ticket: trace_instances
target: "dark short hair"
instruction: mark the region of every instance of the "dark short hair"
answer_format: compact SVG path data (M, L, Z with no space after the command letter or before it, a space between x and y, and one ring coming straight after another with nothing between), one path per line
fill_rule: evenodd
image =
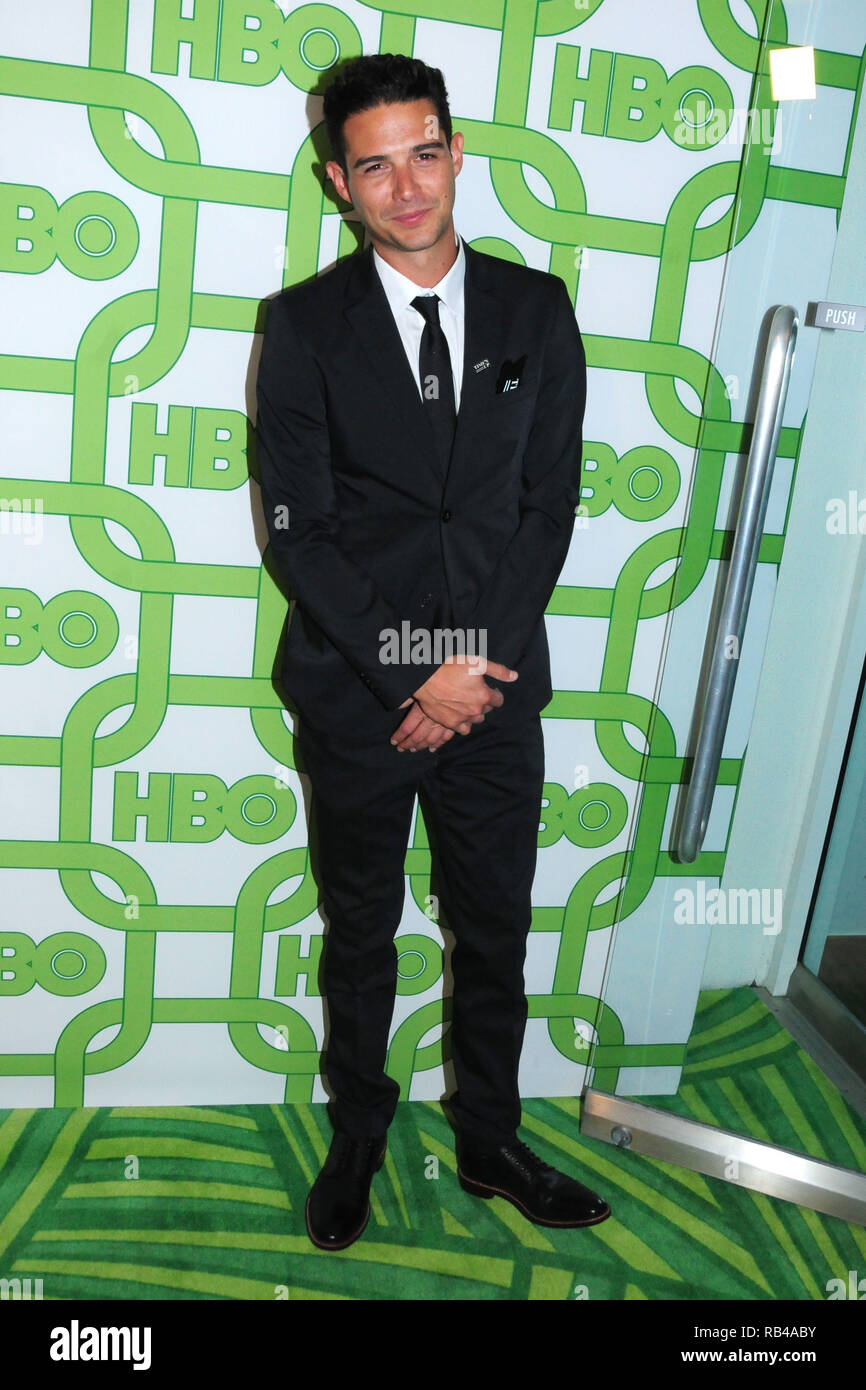
M412 57L388 53L362 56L349 60L339 68L334 79L324 93L324 117L333 157L347 173L346 148L343 129L346 118L384 103L410 102L428 98L436 109L440 126L450 147L452 128L446 88L441 70Z

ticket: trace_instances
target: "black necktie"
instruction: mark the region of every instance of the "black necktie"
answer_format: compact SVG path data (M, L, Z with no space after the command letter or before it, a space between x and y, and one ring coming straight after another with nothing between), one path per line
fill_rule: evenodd
M446 338L439 321L439 297L435 295L420 295L413 298L412 305L425 319L420 348L419 363L422 394L426 413L432 426L435 444L444 475L449 463L456 422L456 413L451 362Z

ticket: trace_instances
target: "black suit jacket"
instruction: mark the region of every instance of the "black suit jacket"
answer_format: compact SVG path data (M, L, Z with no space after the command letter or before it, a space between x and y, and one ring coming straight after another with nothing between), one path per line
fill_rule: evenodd
M474 250L465 243L464 356L460 405L450 463L444 476L436 457L430 425L369 246L312 281L285 289L269 302L257 387L257 452L264 509L273 556L294 593L283 655L282 683L302 716L313 726L386 738L409 712L398 707L438 668L438 660L397 665L381 660L388 629L416 637L419 629L485 630L487 657L519 671L518 682L487 681L504 692L504 705L487 713L486 721L504 722L542 709L552 697L544 612L569 549L579 497L586 376L584 350L568 293L561 278Z

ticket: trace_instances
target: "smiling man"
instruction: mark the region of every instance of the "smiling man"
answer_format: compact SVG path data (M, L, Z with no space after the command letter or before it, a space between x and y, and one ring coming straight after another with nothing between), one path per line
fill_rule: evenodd
M552 696L544 613L569 548L579 491L586 379L583 347L566 287L557 276L474 251L453 228L455 182L463 162L463 135L453 132L442 73L416 59L386 53L349 61L325 93L324 114L333 154L326 173L367 230L367 246L312 281L284 290L270 302L258 380L258 451L263 501L273 555L294 594L281 678L299 713L298 744L312 787L311 846L328 921L323 967L329 1026L324 1057L334 1132L329 1154L307 1200L307 1234L321 1249L345 1249L368 1222L370 1183L383 1162L400 1088L385 1070L398 973L395 943L405 899L405 858L417 795L435 858L442 922L453 934L451 1019L443 1043L458 1087L447 1103L455 1126L459 1182L478 1197L504 1196L536 1224L563 1227L593 1225L611 1214L604 1199L542 1161L520 1139L519 1063L528 1011L523 975L544 775L541 711Z

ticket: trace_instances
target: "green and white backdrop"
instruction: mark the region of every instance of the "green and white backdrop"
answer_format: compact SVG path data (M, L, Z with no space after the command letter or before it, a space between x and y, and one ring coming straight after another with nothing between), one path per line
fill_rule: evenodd
M525 1096L579 1094L591 1059L596 1086L633 1095L676 1090L712 926L677 921L675 891L720 882L808 398L815 342L801 336L760 554L750 627L705 847L694 865L677 864L669 849L711 596L730 538L727 521L761 318L768 303L804 305L803 258L826 280L842 201L866 35L862 0L810 5L747 0L448 0L296 5L245 0L4 0L0 44L0 169L2 593L0 1106L321 1101L322 1006L316 983L323 927L308 855L303 783L294 766L292 725L271 680L286 604L261 557L267 540L255 481L254 380L265 297L357 250L360 226L325 181L320 92L336 59L363 52L406 51L442 68L466 152L454 222L472 246L561 275L574 301L589 365L583 495L571 550L547 614L555 694L544 715L547 767L526 975L530 1012L520 1085ZM431 900L427 836L419 813L409 843L398 991L388 1068L409 1099L442 1095L443 939ZM821 102L786 106L771 99L766 49L814 44ZM754 285L753 322L724 315L725 287Z

